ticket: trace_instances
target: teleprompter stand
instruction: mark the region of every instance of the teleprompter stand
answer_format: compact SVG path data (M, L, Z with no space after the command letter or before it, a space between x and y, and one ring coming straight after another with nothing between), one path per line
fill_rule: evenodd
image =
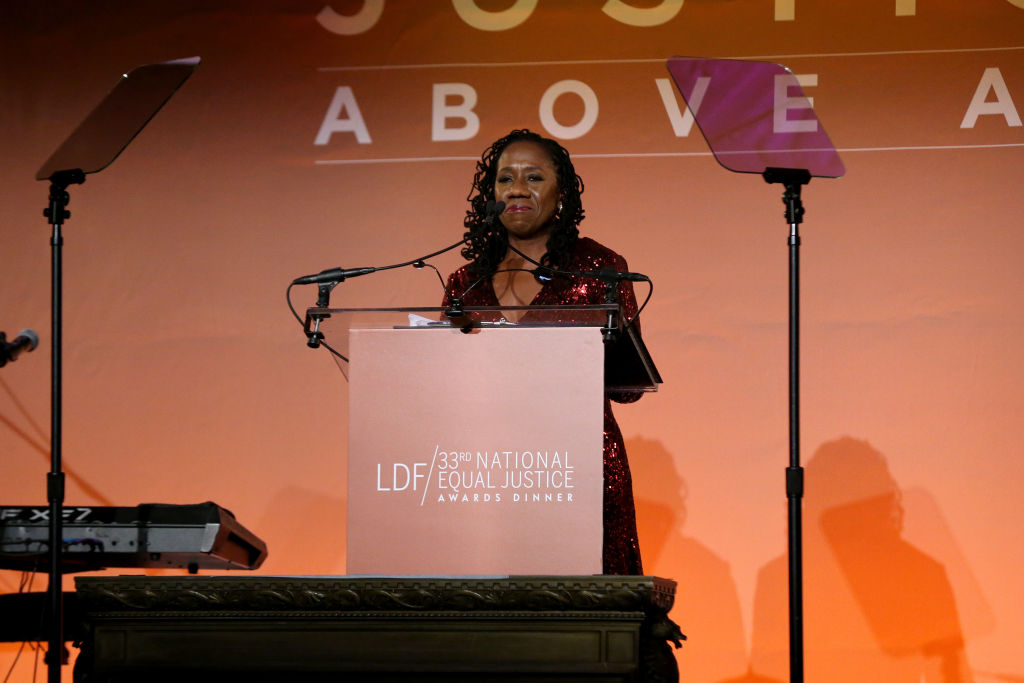
M71 216L66 208L70 199L67 188L71 185L84 183L86 174L102 171L117 157L192 73L201 60L194 58L141 66L123 76L111 91L36 173L36 179L50 181L48 205L43 213L52 227L51 378L51 469L47 476L47 493L49 509L49 528L48 645L46 659L49 683L60 683L61 666L66 663L63 633L62 550L63 532L62 513L65 483L62 467L62 225Z
M674 57L666 62L670 73L719 164L734 172L760 174L769 184L782 184L789 234L787 240L789 253L789 464L786 470L786 490L788 509L790 683L803 683L804 677L802 541L802 506L804 473L800 463L799 344L799 224L803 221L802 188L813 176L838 178L846 172L840 158L814 113L809 99L804 95L797 77L781 65L765 62Z

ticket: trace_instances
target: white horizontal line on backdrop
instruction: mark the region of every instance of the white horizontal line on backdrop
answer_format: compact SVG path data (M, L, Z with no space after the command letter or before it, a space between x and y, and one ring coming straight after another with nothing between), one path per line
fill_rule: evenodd
M479 157L463 156L438 156L434 157L347 159L335 159L315 160L314 165L343 165L434 162L455 161L477 161ZM956 150L987 149L1024 147L1024 143L1006 143L1002 144L966 145L937 145L913 146L839 148L835 151L842 153L886 151ZM572 154L573 158L646 158L669 157L702 157L713 156L711 151L703 152L626 153L586 153Z
M533 66L590 65L663 63L667 58L651 59L612 59L510 62L448 63L389 65L343 66L334 66L316 67L317 71L331 72L338 71L374 71L455 68L489 68ZM772 60L814 58L888 56L934 54L973 53L1024 50L1024 46L1008 46L1006 47L962 48L919 50L857 52L777 55L761 56L730 57L727 59Z

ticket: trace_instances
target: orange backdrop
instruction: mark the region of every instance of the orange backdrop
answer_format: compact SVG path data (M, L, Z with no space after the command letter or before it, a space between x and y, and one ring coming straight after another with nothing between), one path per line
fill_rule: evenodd
M677 655L685 681L786 680L785 469L787 462L787 227L778 187L719 167L696 129L677 137L670 122L680 97L663 98L664 60L673 55L768 59L818 80L806 90L848 169L842 180L816 179L804 190L802 339L807 679L835 681L1009 681L1024 678L1019 652L1024 626L1022 451L1024 184L1024 3L1019 0L867 0L851 3L798 0L435 0L218 2L5 3L0 13L0 226L0 330L39 330L42 347L0 370L0 503L44 505L49 433L49 229L41 215L48 188L34 173L125 71L140 64L200 54L200 69L114 164L73 189L65 238L64 452L71 506L218 501L269 543L263 574L343 573L347 390L328 354L309 350L283 299L290 279L331 266L383 265L413 258L458 240L475 158L491 141L516 126L562 135L586 184L584 232L622 253L658 287L644 317L645 338L666 381L662 391L617 411L633 467L645 571L679 581L674 618L691 639ZM343 283L332 295L336 306L437 304L441 288L430 271L392 271ZM0 571L0 592L18 591L20 575ZM10 667L18 647L1 647L0 668ZM460 263L450 254L434 260L443 273ZM26 652L12 681L32 676ZM312 305L315 293L303 287L296 304Z

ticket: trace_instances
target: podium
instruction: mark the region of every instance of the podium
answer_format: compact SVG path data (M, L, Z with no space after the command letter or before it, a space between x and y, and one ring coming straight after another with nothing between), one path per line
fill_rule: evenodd
M605 391L654 391L660 378L637 335L606 323L618 315L614 305L581 308L533 307L519 323L511 325L498 309L467 309L457 325L442 320L442 309L308 309L306 324L311 339L336 344L350 385L349 569L377 575L330 577L79 577L75 584L82 651L76 663L75 683L125 683L139 680L208 682L227 680L371 681L378 683L500 680L507 683L679 681L675 661L667 643L685 638L669 618L676 582L652 576L593 576L601 571L602 418ZM471 478L477 501L433 501L444 471L449 489ZM585 531L566 521L569 492L597 507L583 507ZM603 363L631 357L630 367L650 368L643 377L619 371L610 385ZM527 472L532 472L531 500L501 505L524 491ZM498 476L519 473L519 488L501 488ZM527 517L509 522L500 518L522 510ZM530 566L555 568L549 572L524 570ZM529 416L524 427L511 412ZM493 431L474 431L483 422Z
M348 515L347 572L360 575L519 575L600 574L602 570L603 418L606 391L654 391L661 378L638 336L631 329L607 323L618 319L616 305L466 308L457 325L444 318L442 308L353 309L308 309L306 330L322 332L328 341L340 338L349 388ZM516 324L509 321L511 310L524 314ZM618 372L606 373L606 363Z

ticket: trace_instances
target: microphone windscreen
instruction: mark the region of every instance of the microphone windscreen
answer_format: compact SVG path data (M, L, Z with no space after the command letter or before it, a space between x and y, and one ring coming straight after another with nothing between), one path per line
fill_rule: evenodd
M489 227L493 222L495 217L501 214L504 210L506 205L501 201L487 200L485 208L485 222Z
M25 337L30 341L29 351L35 350L39 343L39 339L38 335L35 331L26 328L19 332L18 337Z

